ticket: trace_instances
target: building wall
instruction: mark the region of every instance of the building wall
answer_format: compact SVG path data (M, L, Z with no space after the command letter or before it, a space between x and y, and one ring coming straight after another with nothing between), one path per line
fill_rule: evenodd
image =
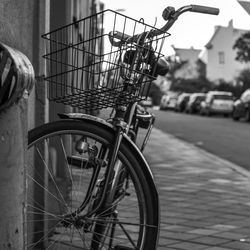
M63 26L82 19L95 13L100 11L101 7L101 4L99 0L52 0L50 7L50 29L53 30ZM79 110L76 108L72 109L70 106L66 106L63 104L58 103L50 102L49 115L49 121L57 120L58 118L57 114L67 112L76 112ZM77 43L81 42L81 39L84 39L84 33L89 33L87 25L84 30L81 24L76 25L72 25L67 28L70 34L72 39ZM74 83L74 86L77 86L82 89L86 86L86 82L78 82L79 83ZM68 58L70 65L72 62L72 53L69 53ZM82 62L81 55L78 55L80 61ZM80 110L80 112L87 112L84 110ZM69 80L67 84L72 84ZM74 81L77 81L76 77Z
M21 0L1 0L0 5L0 42L16 49L24 53L30 60L34 68L37 81L29 98L28 113L28 117L22 120L25 125L27 120L29 129L48 121L48 114L49 107L46 94L46 86L43 80L45 72L45 63L41 56L45 53L45 47L41 35L49 31L49 29L64 25L73 21L73 17L82 18L91 12L90 8L93 1L87 0ZM26 232L23 228L23 221L17 219L13 216L8 222L8 216L13 214L5 209L1 212L7 219L3 223L0 231L2 238L1 243L14 249L24 249L19 243L23 243L23 232L25 231L28 236L32 233L33 225L29 225ZM24 160L16 163L18 169L7 167L18 173L13 173L18 175L18 181L14 181L14 185L9 186L2 182L2 186L1 194L7 191L7 194L20 193L20 198L18 195L18 205L10 207L18 218L23 211L24 191L28 197L32 197L33 193L37 194L33 189L31 184L28 190L23 185L27 182L23 178L24 168L26 165L26 154L23 153ZM17 144L12 145L8 153L8 157L13 161L18 161L20 156L27 145L27 129L24 124L25 130L17 135L21 142L14 139L10 140ZM29 166L24 170L29 173L32 177L34 169ZM15 120L19 121L16 116L11 116L10 122L14 124ZM6 171L1 164L3 173L1 176L5 178ZM43 228L41 222L39 222L42 232ZM27 237L27 243L32 240ZM6 162L8 158L1 158ZM53 110L53 106L50 106L50 110ZM6 128L6 134L10 134ZM1 244L0 249L4 249ZM25 113L24 108L21 112Z
M31 172L30 168L25 168L27 165L27 156L26 152L27 142L27 123L29 128L34 127L36 118L35 114L36 102L36 85L28 98L28 116L26 115L27 107L27 103L21 100L6 111L6 116L2 116L3 124L7 122L5 129L2 125L1 131L8 131L9 136L5 147L0 147L1 158L3 152L7 150L7 157L4 158L4 164L9 165L6 170L1 163L1 176L10 176L5 181L1 180L1 194L7 192L8 198L2 199L7 206L10 202L12 205L7 212L1 207L5 217L6 223L1 215L2 226L0 231L1 239L1 244L0 249L24 249L23 245L24 231L27 236L32 227L27 228L27 231L23 229L24 225L23 208L25 193L29 196L30 192L23 186L25 182L23 172ZM40 1L36 0L2 0L0 4L0 42L20 51L28 57L34 68L36 77L44 73L43 63L39 56L42 50L41 41L41 34L45 29L47 5L48 0ZM11 168L14 172L10 173Z
M211 43L207 45L207 78L212 81L218 81L218 79L223 79L227 81L234 81L235 77L239 74L240 71L246 67L246 65L239 62L235 60L236 55L236 51L232 49L236 39L243 33L247 30L238 30L233 28L232 22L229 22L229 27L217 27L218 31ZM222 61L224 56L224 62Z

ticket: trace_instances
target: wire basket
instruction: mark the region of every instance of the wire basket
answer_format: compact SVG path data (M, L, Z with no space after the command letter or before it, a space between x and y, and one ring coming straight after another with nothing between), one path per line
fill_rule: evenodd
M46 67L47 71L45 79L48 84L48 96L49 100L84 109L96 110L108 107L114 107L117 105L126 105L129 103L146 99L151 83L154 78L151 74L154 70L150 62L157 59L162 56L161 51L164 39L170 34L164 34L148 40L145 36L142 42L135 41L129 42L124 41L129 37L156 29L155 28L140 21L135 20L126 16L111 10L106 10L55 30L43 35L46 42L46 53L43 57L47 60ZM134 68L135 60L131 59L131 54L137 53L138 59L138 51L148 55L147 62L143 61L140 68L137 59L137 66ZM113 44L109 41L118 41L115 35L117 31L121 34L120 42L119 46ZM126 57L129 62L123 63ZM147 69L141 66L147 64Z

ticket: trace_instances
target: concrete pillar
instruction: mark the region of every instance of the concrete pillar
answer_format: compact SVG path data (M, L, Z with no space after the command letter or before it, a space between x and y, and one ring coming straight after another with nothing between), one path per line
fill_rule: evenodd
M47 110L45 94L43 94L43 109L38 119L35 115L36 111L36 107L35 103L41 100L35 101L42 97L35 94L37 93L34 89L31 93L28 102L27 95L19 95L15 102L2 110L0 101L0 200L0 249L17 250L26 249L24 241L27 234L27 228L24 228L25 213L24 208L25 195L26 190L24 172L27 171L26 165L27 161L27 130L45 121ZM0 42L8 45L22 52L28 56L34 67L39 83L44 71L44 64L41 56L43 47L41 35L47 31L49 19L46 15L49 14L49 0L40 1L36 0L2 0L0 11ZM0 74L4 73L0 69ZM0 94L1 92L1 83L0 85ZM43 93L46 93L43 88ZM24 83L25 79L21 82Z
M25 178L25 166L27 163L26 155L27 149L27 101L28 95L34 83L34 72L31 64L27 57L18 51L0 43L1 58L0 56L0 124L0 226L0 250L11 249L24 249L24 224Z
M14 249L16 250L24 248L23 243L23 226L24 216L23 212L24 206L24 166L26 161L27 129L27 99L21 99L18 103L12 106L5 112L0 112L0 204L0 250Z

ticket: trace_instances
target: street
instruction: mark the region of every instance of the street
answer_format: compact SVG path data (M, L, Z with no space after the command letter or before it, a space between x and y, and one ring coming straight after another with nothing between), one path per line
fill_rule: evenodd
M160 129L177 137L193 144L211 153L234 163L246 169L250 170L250 159L249 155L250 149L250 124L244 121L234 122L231 118L227 118L220 116L205 117L198 115L193 115L182 113L177 113L173 111L150 110L156 115L156 122L155 127Z

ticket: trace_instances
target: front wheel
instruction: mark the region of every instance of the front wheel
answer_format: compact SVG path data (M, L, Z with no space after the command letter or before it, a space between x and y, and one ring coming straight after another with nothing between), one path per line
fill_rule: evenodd
M156 246L158 231L158 205L149 185L140 163L128 146L122 143L118 154L119 170L119 184L115 185L115 189L110 189L113 193L113 200L104 208L92 213L102 196L102 190L105 178L105 174L110 160L110 152L113 144L114 134L111 130L106 129L91 123L72 120L61 120L38 127L29 132L28 144L28 167L26 173L27 190L26 195L26 220L25 225L26 249L58 249L63 250L74 249L98 250L105 249L124 249L153 250Z

